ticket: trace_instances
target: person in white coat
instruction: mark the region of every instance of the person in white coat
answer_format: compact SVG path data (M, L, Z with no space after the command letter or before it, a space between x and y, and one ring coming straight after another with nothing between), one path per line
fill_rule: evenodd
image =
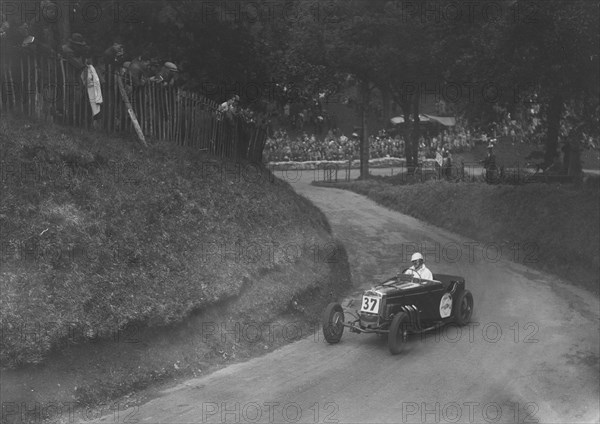
M100 80L96 71L89 57L85 62L85 67L81 74L81 78L87 89L88 97L90 104L93 118L96 119L101 110L101 105L103 102Z

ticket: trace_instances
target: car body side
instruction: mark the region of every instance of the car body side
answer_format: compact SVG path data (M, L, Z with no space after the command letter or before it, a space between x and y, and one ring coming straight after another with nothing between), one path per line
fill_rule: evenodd
M461 292L465 290L465 279L458 276L442 274L434 274L434 280L413 279L413 281L403 281L397 277L391 279L365 292L363 296L374 296L382 298L378 313L360 312L360 327L366 329L379 329L384 330L395 315L400 312L405 312L409 314L412 323L416 329L424 328L437 324L441 324L453 321L457 304L456 300ZM450 307L450 311L443 311L442 307Z

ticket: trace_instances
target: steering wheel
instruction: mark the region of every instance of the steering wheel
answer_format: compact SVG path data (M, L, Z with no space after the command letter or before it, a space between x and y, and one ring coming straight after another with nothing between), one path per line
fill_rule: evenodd
M404 268L401 273L404 274L406 274L406 271L411 271L411 272L414 278L415 273L417 275L419 279L422 279L419 272L415 270L408 268Z

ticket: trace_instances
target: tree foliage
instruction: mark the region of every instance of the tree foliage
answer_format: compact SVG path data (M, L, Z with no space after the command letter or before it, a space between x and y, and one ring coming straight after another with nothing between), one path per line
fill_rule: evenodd
M291 102L318 109L321 102L352 85L356 86L358 115L364 144L368 135L364 117L369 113L374 91L380 91L384 111L390 99L401 107L406 123L404 128L409 162L416 165L419 130L419 111L424 92L433 92L448 104L451 111L482 129L508 117L531 123L527 137L545 140L547 163L556 159L559 141L570 141L577 152L581 141L598 140L599 82L599 3L586 0L481 0L477 2L452 3L442 0L421 2L374 0L308 0L209 2L185 0L147 0L136 2L77 0L42 0L39 5L53 4L62 10L62 19L51 22L38 18L35 32L54 27L56 43L64 41L70 32L81 32L98 56L118 37L124 44L129 58L140 56L177 63L181 70L180 83L220 102L237 93L242 102L257 109L278 109ZM3 16L15 31L23 19L22 13ZM456 99L443 98L451 87L459 87L461 91ZM368 159L368 146L363 146L363 162Z

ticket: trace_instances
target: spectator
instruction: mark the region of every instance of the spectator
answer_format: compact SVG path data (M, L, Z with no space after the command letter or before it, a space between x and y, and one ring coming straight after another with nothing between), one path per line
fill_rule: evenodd
M81 75L82 82L83 82L87 89L88 97L90 103L93 119L96 120L99 116L101 109L101 105L103 101L100 82L98 75L92 63L91 58L86 58L85 63L85 67Z
M41 33L43 37L38 37L32 33L32 29L25 23L20 28L20 35L24 37L21 46L28 51L35 53L42 53L46 55L54 56L56 52L52 48L47 42L44 42L44 38L47 38L48 33L48 29L39 30L39 26L37 33Z
M178 68L174 63L170 62L165 62L159 71L156 75L150 78L151 82L163 83L165 85L173 85L175 81L175 75L179 72Z
M29 24L27 22L24 22L18 27L17 31L21 40L25 40L30 34L29 28Z
M442 169L444 163L443 160L443 149L440 147L438 147L436 151L435 157L437 165L438 165L438 169Z
M278 134L270 145L269 160L276 160L287 145L292 149L294 158L289 159L303 161L318 159L327 160L347 160L358 157L360 142L357 134L347 137L335 130L329 130L327 134L321 141L317 141L315 137L310 137L304 133L300 138L289 139L287 135ZM442 158L442 144L444 148L444 158L447 165L444 169L445 174L451 172L452 162L452 150L465 148L468 141L466 136L462 132L450 131L446 130L446 142L442 143L440 139L436 137L432 143L428 143L425 139L420 139L421 149L419 155L436 159L436 145L439 149L440 157L439 165L441 176ZM397 133L392 137L389 131L382 130L373 135L369 136L370 144L370 158L397 157L404 157L405 140ZM459 143L458 149L453 145L457 139ZM464 140L465 145L461 144Z
M234 115L237 113L238 105L240 99L238 95L234 95L234 96L225 102L224 102L218 107L218 111L222 117L224 116L232 120Z
M84 63L84 57L89 56L90 48L85 41L82 35L78 33L73 33L71 38L69 38L68 42L62 46L62 54L65 59L79 70L83 70L86 65Z
M222 137L229 138L234 135L235 127L235 122L234 118L238 112L238 108L239 96L235 94L233 97L220 105L217 110L218 114L217 119L223 121L224 125L219 126L218 130L219 136L216 138Z
M115 40L113 44L109 48L104 51L103 57L106 64L114 66L118 68L122 66L124 62L124 50L123 46L119 40Z
M488 146L488 150L487 157L482 161L485 171L485 177L487 182L489 183L494 181L496 177L497 166L496 163L496 157L493 152L493 145L491 142ZM493 141L494 139L490 140Z
M283 110L284 112L285 122L289 124L290 122L290 104L288 103L287 102L284 106Z
M132 61L123 63L123 69L128 73L131 84L135 87L145 85L147 81L148 68L150 61L140 56Z
M302 131L304 129L304 125L305 111L300 111L297 116L296 122L296 126Z
M42 0L34 15L29 21L22 24L20 28L20 33L23 38L21 46L36 53L41 53L55 57L58 37L57 21L58 6L51 0Z
M448 148L443 148L442 151L442 174L446 179L450 179L451 177L452 163L452 159L451 154Z

